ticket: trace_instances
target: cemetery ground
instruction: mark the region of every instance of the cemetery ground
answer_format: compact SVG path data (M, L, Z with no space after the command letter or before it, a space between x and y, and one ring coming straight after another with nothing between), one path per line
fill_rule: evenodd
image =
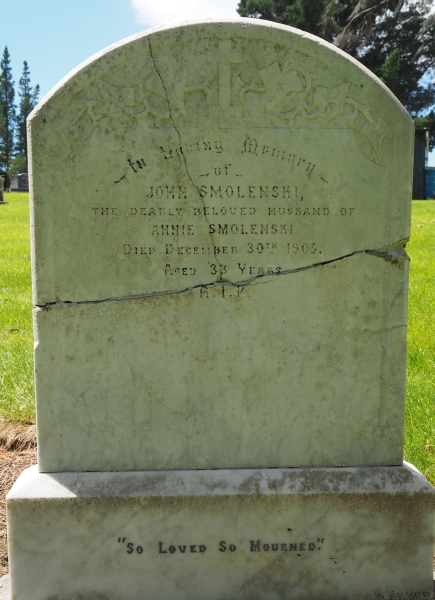
M0 207L0 451L0 575L7 573L5 506L4 499L6 493L23 468L36 463L35 438L35 418L33 380L33 347L30 263L28 193L5 194L5 200L10 203ZM435 484L435 339L433 335L433 325L435 318L435 262L433 258L435 243L435 202L425 201L413 201L411 240L406 249L411 259L409 298L407 395L405 437L405 459L415 465L429 481Z

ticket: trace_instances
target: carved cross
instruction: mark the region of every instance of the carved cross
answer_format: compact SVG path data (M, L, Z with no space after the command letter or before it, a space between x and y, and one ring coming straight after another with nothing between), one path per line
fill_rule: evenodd
M210 64L219 64L219 104L221 109L229 109L231 105L230 103L231 93L231 79L232 73L231 64L240 64L242 61L239 55L231 51L231 40L219 40L219 53L209 53L208 62Z

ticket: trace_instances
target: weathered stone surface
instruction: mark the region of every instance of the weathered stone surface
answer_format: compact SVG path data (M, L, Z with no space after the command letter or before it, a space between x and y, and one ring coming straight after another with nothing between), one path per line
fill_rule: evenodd
M15 600L170 600L315 600L427 598L431 597L435 490L413 468L402 464L406 337L407 256L404 251L409 229L413 128L411 119L382 83L349 56L316 38L289 28L252 20L187 24L159 29L122 41L80 66L31 115L33 264L39 468L26 470L7 497L12 593Z
M140 600L144 598L182 600L252 599L307 600L368 599L431 598L432 582L434 490L413 467L398 467L151 472L143 473L100 473L38 474L37 467L26 470L15 484L8 497L9 541L12 595L16 600L77 600L82 598L104 600Z
M409 228L413 127L411 119L390 92L370 73L348 56L317 38L283 26L248 19L231 22L193 23L176 27L162 28L124 40L85 63L63 82L40 104L30 119L33 181L34 263L35 305L62 301L88 301L181 290L218 281L245 282L261 274L299 268L336 259L358 251L382 249L409 237Z
M400 464L402 457L407 269L403 246L409 234L412 122L399 103L373 75L340 51L298 30L250 20L198 23L160 29L125 40L96 56L63 81L31 116L34 295L36 310L36 379L40 464L42 470L268 467L312 465Z
M284 467L402 464L405 365L407 260L403 247L409 234L412 121L383 85L349 57L314 38L288 28L247 20L232 22L193 23L133 37L92 58L58 86L30 118L33 176L32 208L39 469L44 472L71 471L44 476L31 469L16 484L8 500L13 592L19 600L53 600L142 598L145 589L152 598L345 598L395 598L403 591L424 597L430 592L434 489L409 467L290 469ZM41 574L39 590L27 582L32 572ZM178 469L231 469L246 470L187 472Z
M0 578L0 600L10 600L10 590L9 579L9 575L5 575Z
M247 286L222 285L202 287L180 294L98 303L59 305L36 312L37 336L36 355L39 463L41 471L186 469L387 464L402 464L406 337L406 313L404 275L409 262L402 257L393 262L363 252L337 262L303 271L258 279Z

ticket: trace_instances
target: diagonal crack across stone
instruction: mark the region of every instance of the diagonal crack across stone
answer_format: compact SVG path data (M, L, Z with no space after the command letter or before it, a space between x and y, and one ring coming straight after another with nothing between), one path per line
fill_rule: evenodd
M267 282L276 278L319 268L345 260L354 256L367 254L388 262L397 263L410 259L404 250L407 240L401 240L388 247L372 250L364 250L358 251L333 259L294 269L290 269L284 270L278 273L266 273L254 276L248 279L235 282L227 281L217 281L213 280L185 288L181 290L173 290L132 295L120 297L110 297L102 300L70 301L59 301L42 305L35 305L34 309L43 310L48 310L60 306L84 305L89 304L99 304L109 302L120 302L148 298L154 298L166 296L180 295L188 293L194 290L206 287L210 288L224 285L230 287L244 287L261 281L267 279Z
M202 203L204 209L205 209L205 203L200 193L200 188L195 182L188 168L186 157L182 150L183 144L180 132L175 123L172 113L171 104L168 97L168 93L162 76L157 66L154 56L150 38L148 38L149 49L154 68L160 80L165 93L170 119L179 139L182 159L186 170L187 175L193 186L196 190L198 194L198 197ZM216 283L223 284L222 273L223 269L215 250L215 243L212 232L211 234L209 230L209 237L210 235L214 258L218 266L218 276ZM206 211L204 210L204 216L208 225L210 224L207 217Z

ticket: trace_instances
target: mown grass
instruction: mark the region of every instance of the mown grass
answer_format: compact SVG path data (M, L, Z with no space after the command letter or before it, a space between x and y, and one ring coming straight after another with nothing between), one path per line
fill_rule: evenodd
M17 421L25 423L34 423L35 419L33 376L33 345L29 229L28 194L21 193L5 194L5 199L9 204L0 206L0 417L8 421Z
M406 250L411 258L408 323L408 362L405 437L405 459L415 465L425 476L430 481L435 484L435 338L434 333L435 311L435 201L413 201L411 238Z
M435 339L434 332L435 310L435 202L425 201L413 201L411 240L406 249L411 258L411 268L409 300L408 355L408 371L405 440L405 459L414 464L431 482L435 483ZM0 419L34 424L35 418L34 406L31 301L28 194L6 194L9 205L0 206Z

